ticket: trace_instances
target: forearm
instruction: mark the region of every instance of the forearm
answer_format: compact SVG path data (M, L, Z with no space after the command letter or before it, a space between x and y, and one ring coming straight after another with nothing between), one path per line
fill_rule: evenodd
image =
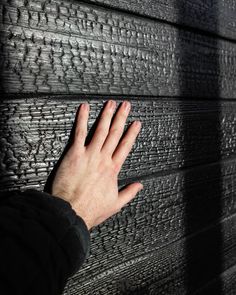
M0 250L1 261L0 272L2 283L9 292L9 294L18 294L16 290L20 290L20 294L59 294L64 288L67 278L75 273L81 266L84 261L88 256L90 248L90 234L82 218L77 215L69 203L64 200L36 190L17 191L7 198L1 198L0 209L0 223L2 235L1 239Z

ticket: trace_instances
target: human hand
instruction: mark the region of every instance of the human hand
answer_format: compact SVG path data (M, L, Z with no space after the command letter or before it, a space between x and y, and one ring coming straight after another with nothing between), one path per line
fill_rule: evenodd
M52 184L52 195L59 197L69 202L77 214L82 217L87 226L88 230L104 221L114 214L119 212L123 206L133 199L143 186L141 183L134 183L130 184L124 189L118 192L117 178L120 170L132 147L141 128L141 122L137 121L132 123L123 139L119 142L124 130L125 123L132 105L128 101L123 102L116 115L110 128L111 121L116 105L115 101L109 100L104 109L95 132L91 141L86 147L85 142L87 134L87 124L89 113L89 104L86 103L81 105L76 123L74 142L63 159L57 171ZM128 107L125 106L125 102L128 102Z

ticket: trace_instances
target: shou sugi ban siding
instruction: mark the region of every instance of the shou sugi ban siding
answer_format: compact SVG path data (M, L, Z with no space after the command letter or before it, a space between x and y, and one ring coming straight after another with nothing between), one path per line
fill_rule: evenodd
M119 104L127 98L133 105L124 130L135 120L142 121L142 129L119 174L119 189L134 181L141 181L145 187L136 197L116 215L110 218L92 230L90 255L80 270L69 279L63 294L213 294L236 294L236 97L236 35L235 31L236 9L234 1L187 1L109 1L105 0L71 1L2 0L0 4L0 62L1 68L0 135L0 191L29 188L44 189L53 173L53 169L73 134L72 129L78 106L85 101L89 102L90 108L88 143L92 135L96 121L105 101L112 98Z

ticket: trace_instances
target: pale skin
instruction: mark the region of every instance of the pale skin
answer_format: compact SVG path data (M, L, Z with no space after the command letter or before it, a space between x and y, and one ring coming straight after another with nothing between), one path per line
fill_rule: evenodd
M113 115L116 108L116 102L113 100L109 100L104 108L91 142L85 147L85 140L87 136L87 126L90 107L88 103L83 103L80 107L77 119L74 140L72 145L63 159L56 173L52 186L52 195L59 197L69 202L77 215L81 216L85 222L88 230L100 224L113 215L119 212L126 204L132 200L144 186L138 182L132 183L119 192L118 189L118 175L141 129L141 121L134 121L129 127L125 135L119 143L119 141L124 131L125 123L131 108L131 103L128 101L124 101L116 114L111 126L110 126Z

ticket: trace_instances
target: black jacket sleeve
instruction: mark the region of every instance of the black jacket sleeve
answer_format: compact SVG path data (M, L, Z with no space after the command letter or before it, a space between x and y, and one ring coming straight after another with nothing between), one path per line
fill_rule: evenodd
M83 219L75 213L69 202L44 192L33 189L28 189L24 191L16 190L5 193L0 193L0 294L48 295L57 295L62 293L67 281L68 277L74 274L81 266L89 254L90 248L90 233Z

